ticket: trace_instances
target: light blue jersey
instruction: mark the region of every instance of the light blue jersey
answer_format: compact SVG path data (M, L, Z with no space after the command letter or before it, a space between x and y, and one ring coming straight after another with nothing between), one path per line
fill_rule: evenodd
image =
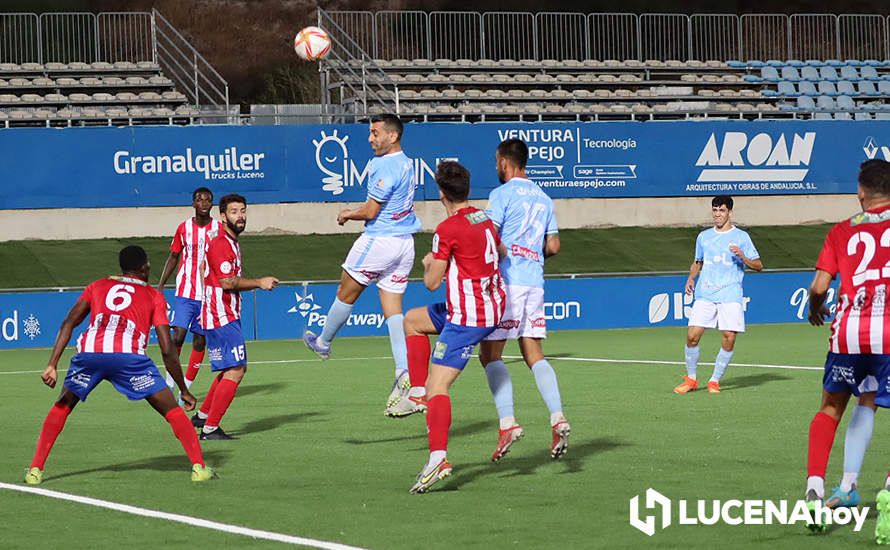
M374 157L369 164L368 191L368 198L377 201L382 205L377 217L365 222L365 233L369 235L382 236L399 236L413 234L421 229L421 222L414 212L414 195L416 187L416 180L413 160L406 156L403 151Z
M746 231L733 226L729 231L718 232L714 227L703 231L696 238L695 260L704 262L693 293L695 298L717 303L737 302L741 304L743 296L742 283L745 267L744 262L730 251L730 245L737 245L745 256L752 260L759 258L759 254Z
M501 239L508 251L507 256L500 261L500 270L506 284L536 287L543 287L544 245L546 235L558 234L558 229L551 198L534 183L528 179L514 178L504 184L492 190L489 196L489 203L486 213L499 229Z

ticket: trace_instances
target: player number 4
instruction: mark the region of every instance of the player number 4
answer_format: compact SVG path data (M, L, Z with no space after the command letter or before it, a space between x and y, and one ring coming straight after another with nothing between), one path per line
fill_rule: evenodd
M494 237L489 229L485 229L486 246L485 253L485 262L489 263L498 264L498 255L497 248Z
M881 269L868 267L871 262L874 258L876 250L876 245L874 237L870 234L866 232L857 232L851 236L847 244L847 253L851 256L855 255L860 244L864 247L862 259L856 269L852 278L852 282L854 286L858 286L869 280L877 280L881 278L890 278L890 261ZM890 229L886 229L880 237L880 246L885 248L890 247Z

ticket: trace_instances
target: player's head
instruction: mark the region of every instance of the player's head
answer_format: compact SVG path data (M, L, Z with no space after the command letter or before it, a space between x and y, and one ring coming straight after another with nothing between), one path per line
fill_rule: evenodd
M469 196L470 188L470 173L466 168L456 161L443 161L438 164L435 176L435 180L440 190L440 198L452 203L458 203L465 202Z
M859 186L859 199L861 203L865 201L876 199L890 199L890 162L879 159L872 159L861 164L858 180Z
M712 213L714 224L717 229L722 229L730 220L734 202L732 197L727 195L721 195L713 198L711 202L712 206Z
M197 215L203 217L208 217L213 205L213 194L211 190L206 187L199 187L193 191L192 198L193 200L192 205Z
M394 114L386 113L387 114L376 115L371 118L370 124L368 141L374 151L375 155L383 155L400 150L400 142L403 131L403 125L399 117Z
M235 235L239 235L246 228L247 214L247 201L242 195L236 194L227 194L220 199L219 206L220 213L222 220L226 225Z
M524 141L517 139L509 139L501 142L498 146L496 154L496 159L498 178L501 183L506 183L510 178L509 174L519 171L524 171L529 157L529 149Z
M122 273L136 276L147 281L149 276L150 266L147 253L142 247L135 245L129 245L120 250L119 255L119 265Z

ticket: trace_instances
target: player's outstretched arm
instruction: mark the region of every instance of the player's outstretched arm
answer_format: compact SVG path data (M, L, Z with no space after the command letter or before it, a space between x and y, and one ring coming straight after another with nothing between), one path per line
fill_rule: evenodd
M544 257L547 258L555 255L559 253L561 248L561 242L558 234L551 234L546 236L545 240L544 253Z
M266 277L254 278L231 277L219 280L220 286L226 290L235 290L240 291L257 289L270 290L279 284L279 279L272 276L264 276Z
M432 253L427 253L422 262L424 269L424 283L427 289L434 291L440 287L448 266L447 261L434 258Z
M701 271L703 262L698 260L696 260L691 264L690 269L690 273L685 286L685 292L688 294L693 294L695 286L695 281Z
M88 301L84 300L78 300L71 309L62 323L53 346L48 364L41 376L44 383L51 388L55 387L57 379L57 365L62 353L70 340L72 334L75 327L79 325L86 317L89 313L90 309L90 305Z
M810 323L815 326L822 326L826 317L830 315L830 311L825 307L825 303L832 279L833 275L823 270L817 269L809 290L809 308L808 319Z
M155 327L159 345L162 355L164 364L166 369L180 390L185 410L190 411L194 409L196 403L196 399L189 391L183 376L180 360L171 341L170 332L170 327L167 323Z
M763 267L762 261L758 258L754 259L747 258L739 246L734 244L729 247L730 251L740 259L741 259L745 266L757 272L762 271Z
M338 215L337 221L338 225L344 225L348 220L367 221L376 218L380 211L382 204L373 199L369 198L362 206L354 209L342 209Z
M163 288L169 278L172 274L179 262L180 254L178 253L170 252L163 268L157 288L159 291L163 292Z

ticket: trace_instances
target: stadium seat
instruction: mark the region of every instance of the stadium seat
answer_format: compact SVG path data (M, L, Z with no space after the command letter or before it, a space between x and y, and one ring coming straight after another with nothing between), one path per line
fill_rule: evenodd
M76 79L68 77L60 77L55 80L57 86L61 87L76 86L79 84L79 81Z
M101 82L105 85L112 86L123 86L127 83L125 80L119 77L115 76L105 76L101 78Z
M136 63L137 68L142 69L158 70L159 66L155 63L151 61L140 61Z
M73 93L69 95L69 101L76 102L91 102L92 98L89 94L79 93Z
M890 81L883 80L878 83L878 90L880 94L886 96L890 96Z
M813 114L813 119L816 120L833 120L832 114L830 113L822 112L818 112Z
M836 112L838 113L833 113L833 118L836 120L852 120L852 113L848 112Z
M150 91L145 92L138 93L138 99L143 100L153 101L157 101L161 100L161 95L156 92ZM418 94L416 91L408 90L402 90L401 94L408 92L412 93L415 98ZM406 98L407 96L402 95Z
M820 81L817 88L820 95L825 96L835 96L839 94L833 82L825 81Z
M866 112L861 112L861 111L853 114L854 120L872 120L872 117L870 113Z
M796 90L795 85L790 82L779 82L778 85L777 95L787 97L796 97L802 94ZM767 90L763 90L763 94L766 95Z
M0 88L7 87L9 86L9 84L6 80L2 79L0 79Z
M819 95L813 82L803 81L798 84L798 89L801 95L805 95L814 96Z
M94 62L90 64L91 69L99 71L107 71L113 69L113 65L109 63L105 62Z
M593 96L592 92L586 89L577 89L572 91L573 97L577 99L587 99Z
M836 102L837 108L849 111L857 110L855 103L851 97L845 95L841 95L836 98Z
M766 65L768 63L761 60L748 60L746 63L747 66L753 68L760 68ZM775 60L771 60L769 61L773 61ZM780 63L782 62L778 62L776 63Z
M840 66L840 78L847 80L856 81L860 80L860 76L856 68L848 65Z
M813 81L817 81L821 80L817 69L813 67L804 67L800 69L800 75L802 80Z
M880 67L882 64L882 62L874 59L864 59L866 60L862 60L862 65L865 66L876 67Z
M846 64L842 61L837 59L829 59L824 61L824 64L827 65L835 67L841 67L845 65Z
M808 59L804 61L804 64L808 66L818 67L822 67L823 66L828 65L825 61L814 59Z
M123 102L128 102L133 101L138 99L137 95L131 92L120 92L113 95L117 100Z
M761 78L768 82L777 82L781 79L776 68L772 66L766 66L761 68Z
M726 65L731 68L733 68L744 69L748 67L748 64L742 61L736 60L728 60L727 62L726 60Z
M819 75L821 80L826 81L834 81L838 80L837 70L833 67L827 66L821 66L819 69Z
M37 103L45 101L42 95L30 93L20 95L20 101L28 103Z
M867 80L880 80L881 78L878 74L876 68L873 66L863 66L860 70L860 75L862 79Z
M12 104L20 102L20 99L18 95L10 94L0 94L0 103L5 104Z
M9 85L13 87L30 87L31 83L29 79L17 77L18 78L13 78L9 79Z
M880 94L875 87L874 83L870 81L859 81L858 84L858 89L859 95L875 96Z
M838 81L836 85L838 93L842 95L847 95L851 96L858 95L852 82L841 80L843 81Z
M876 112L874 115L875 120L890 120L890 112Z
M40 63L32 62L26 62L21 64L21 69L25 71L44 71L44 65Z
M834 110L836 107L835 101L833 97L823 95L816 98L816 108L824 110Z
M794 67L786 66L781 69L781 79L787 81L792 82L796 82L800 80L800 75L798 69Z

